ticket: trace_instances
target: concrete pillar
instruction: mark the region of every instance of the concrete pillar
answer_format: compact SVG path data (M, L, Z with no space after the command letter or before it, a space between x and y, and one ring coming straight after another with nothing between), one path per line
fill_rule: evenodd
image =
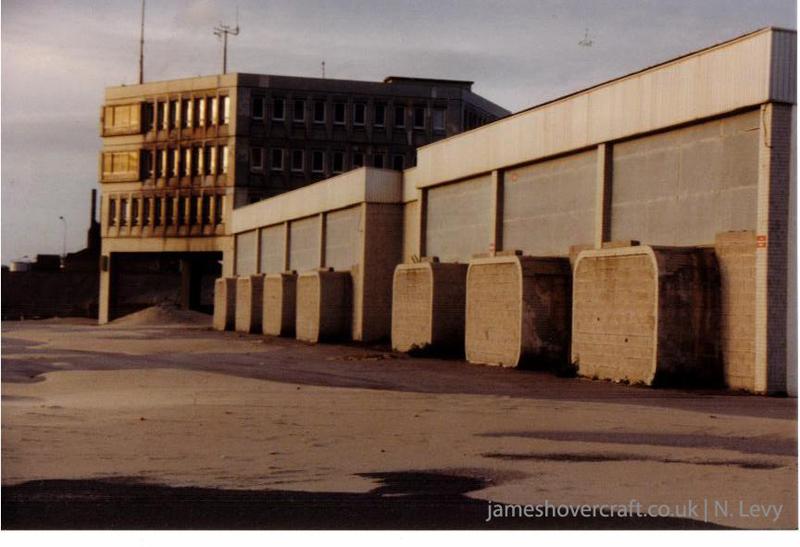
M419 236L417 257L426 257L427 249L426 241L427 223L428 195L428 190L424 188L419 190L418 207Z
M98 323L102 325L108 323L110 319L111 295L111 253L102 250L100 260L99 298L98 305Z
M492 195L491 212L493 220L491 224L493 232L491 239L490 248L493 253L503 250L503 214L504 171L495 169L492 173Z
M612 188L613 166L612 145L605 143L601 143L597 148L596 189L594 238L594 245L596 249L601 249L604 242L610 241L611 219L611 208Z
M788 244L792 113L791 105L771 103L761 106L761 125L759 133L759 158L756 235L755 348L755 368L754 391L761 393L777 393L786 391L787 355L787 325L788 269L789 251Z

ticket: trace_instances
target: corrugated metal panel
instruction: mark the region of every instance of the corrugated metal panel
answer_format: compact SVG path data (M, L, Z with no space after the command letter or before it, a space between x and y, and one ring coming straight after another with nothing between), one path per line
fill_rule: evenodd
M361 207L357 206L348 209L332 212L326 215L325 260L325 265L336 270L348 270L359 261L359 252L362 235L361 220Z
M257 273L257 231L251 231L236 235L236 275L249 275Z
M444 262L466 262L475 254L488 251L492 239L491 212L489 205L492 195L491 177L485 176L469 180L434 188L428 192L426 246L428 256L437 256Z
M260 273L270 274L282 272L284 268L285 238L284 236L285 226L281 224L262 229L260 232L261 242L261 258Z
M611 82L418 149L417 179L420 188L580 149L764 103L769 100L771 43L777 31L768 29Z
M290 269L300 272L316 269L320 266L319 262L320 254L320 217L310 217L308 218L291 222L290 227L290 251L289 255Z

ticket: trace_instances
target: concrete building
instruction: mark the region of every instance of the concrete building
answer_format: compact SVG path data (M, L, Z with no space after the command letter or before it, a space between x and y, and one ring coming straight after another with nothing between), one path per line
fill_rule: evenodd
M576 250L635 246L635 241L655 249L655 256L668 256L656 250L658 246L711 251L720 275L716 288L706 284L700 293L718 299L718 328L709 334L718 350L724 382L730 387L762 393L796 392L796 234L795 229L796 31L766 28L595 86L418 149L416 166L402 172L402 214L395 232L385 231L382 238L402 247L402 263L418 262L423 257L438 257L441 262L469 263L475 255L520 251L530 257L583 257ZM225 255L230 270L239 274L240 250L253 247L253 232L280 208L276 200L258 203L258 216L247 207L234 212L234 226L240 215L248 215L247 227L237 228L236 256ZM292 235L293 246L319 249L319 223ZM327 182L308 187L308 200L319 201L319 209L336 209L328 200ZM384 303L392 300L385 283L375 292ZM657 325L659 306L649 306L647 319ZM618 283L634 282L612 268L602 275L619 276ZM594 330L587 333L596 340L612 334ZM269 244L260 246L261 257L274 252ZM652 286L669 286L670 280L657 279ZM310 262L291 268L304 269L320 266ZM714 277L701 268L690 275ZM581 291L573 289L573 312ZM657 275L684 271L660 268ZM639 370L636 377L650 378Z
M470 91L473 82L395 77L373 82L247 74L230 74L107 88L101 115L102 150L99 169L102 192L102 250L100 322L166 298L174 300L189 308L212 308L213 280L220 275L223 257L233 253L229 222L232 209L363 166L400 169L416 164L415 148L506 116L509 112Z

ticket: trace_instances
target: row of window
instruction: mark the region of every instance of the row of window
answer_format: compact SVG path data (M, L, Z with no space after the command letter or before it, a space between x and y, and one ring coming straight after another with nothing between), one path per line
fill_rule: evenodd
M332 173L341 173L349 168L353 169L365 166L365 153L355 151L348 157L345 151L335 151L328 153L323 150L312 150L310 154L310 168L312 173L325 173L328 166ZM306 151L301 149L294 149L288 153L288 166L291 171L301 173L307 170ZM252 147L250 153L250 170L257 173L265 171L267 167L265 153L266 149L261 147ZM271 148L269 170L274 171L285 171L287 166L287 150L282 148ZM391 158L391 168L397 170L404 170L406 157L401 154L393 154ZM381 153L370 154L372 167L382 168L386 167L385 155ZM350 159L348 167L347 160Z
M141 174L142 180L171 177L228 174L228 145L196 145L183 147L167 148L152 150L142 150L141 155Z
M176 226L217 225L222 223L224 200L224 195L207 195L178 197L171 196L149 197L113 197L109 199L108 218L108 225L113 227L118 226Z
M369 110L367 102L357 102L350 104L343 102L335 102L331 104L321 99L310 101L300 98L288 100L276 96L269 101L271 108L271 120L284 122L287 118L287 105L291 110L291 121L305 123L308 113L315 124L326 124L328 119L328 110L332 105L332 121L334 125L347 125L348 107L351 112L350 117L353 126L365 126L368 122L368 109L370 116L369 121L373 127L386 127L388 114L391 114L392 127L405 128L410 120L413 129L427 129L429 108L423 105L415 105L409 108L405 105L392 105L382 102L375 102ZM430 124L434 131L445 131L446 110L443 106L430 109ZM252 119L261 120L266 119L268 100L263 97L254 97L252 105ZM406 119L410 113L411 120Z
M199 97L183 99L161 100L144 103L144 131L149 132L156 128L160 130L168 130L180 128L186 129L230 124L230 97L224 96Z

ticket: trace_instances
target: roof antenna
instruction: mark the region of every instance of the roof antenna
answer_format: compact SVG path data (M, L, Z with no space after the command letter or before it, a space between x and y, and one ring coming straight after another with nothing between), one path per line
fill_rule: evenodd
M585 29L585 34L584 38L580 41L578 43L579 46L586 47L592 47L593 43L593 40L590 40L589 37L588 32L588 28Z
M235 28L221 23L216 27L214 27L214 35L223 40L223 67L222 74L227 74L227 51L228 35L237 36L240 31L238 13L238 7L237 5L236 14L236 24Z
M325 79L325 63L324 59L321 63L321 66L322 78Z
M145 11L145 0L142 0L141 7L141 17L140 40L139 67L138 79L138 83L141 84L143 83L143 70L144 48L144 33Z

